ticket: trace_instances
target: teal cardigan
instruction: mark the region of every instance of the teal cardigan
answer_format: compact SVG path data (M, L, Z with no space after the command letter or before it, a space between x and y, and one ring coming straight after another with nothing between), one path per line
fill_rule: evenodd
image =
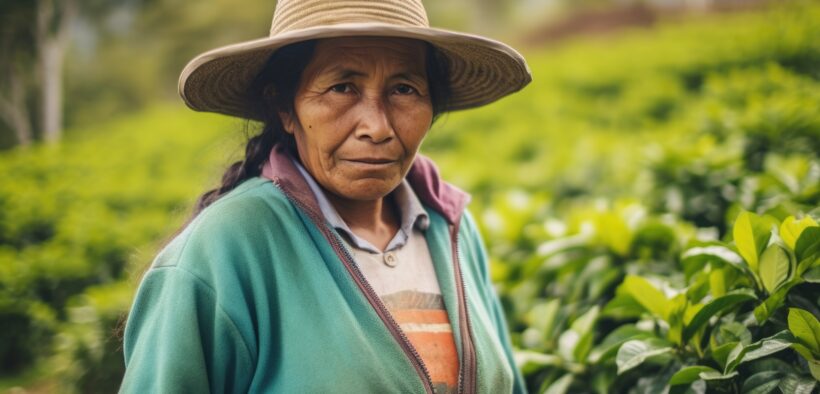
M249 179L200 213L186 228L161 251L141 283L126 325L124 344L126 370L121 393L171 392L416 393L433 392L425 366L332 231L323 221L315 199L283 151L275 147L261 177ZM452 327L460 362L459 391L483 393L525 392L522 377L514 364L504 316L488 276L487 257L472 218L464 213L467 197L441 181L429 160L419 156L407 178L429 212L431 226L425 233Z

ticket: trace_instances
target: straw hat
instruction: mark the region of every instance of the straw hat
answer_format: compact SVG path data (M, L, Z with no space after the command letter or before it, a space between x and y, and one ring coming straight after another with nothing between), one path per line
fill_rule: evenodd
M412 38L430 42L448 59L452 97L446 110L450 111L482 106L521 89L531 81L531 74L524 58L514 49L500 42L474 35L430 28L425 9L420 0L278 0L275 10L269 37L226 46L201 54L188 63L180 76L179 91L186 104L194 110L220 113L252 119L261 118L250 111L252 98L247 95L249 86L271 55L278 49L289 44L314 39L349 36L376 36Z

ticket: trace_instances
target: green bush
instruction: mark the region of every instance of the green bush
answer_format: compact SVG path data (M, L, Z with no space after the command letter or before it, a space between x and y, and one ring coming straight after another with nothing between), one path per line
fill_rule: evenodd
M120 281L142 271L150 260L158 244L184 221L196 193L217 177L221 164L230 153L219 144L235 146L235 139L223 133L232 123L212 116L190 115L173 108L155 108L138 116L103 125L59 146L41 146L5 153L0 159L0 172L13 175L0 182L0 322L2 341L0 375L14 373L51 354L55 335L68 327L65 323L71 321L69 301L91 287ZM127 309L128 303L122 303L119 312ZM190 152L187 157L178 156L181 151Z
M56 330L56 320L51 310L42 304L28 299L14 299L0 292L0 324L3 328L0 332L0 367L3 375L7 375L20 372L39 358L50 354L50 346Z
M122 323L133 296L133 285L129 282L123 281L104 286L89 288L81 295L73 298L68 309L68 320L59 331L55 353L51 360L58 379L67 392L114 392L118 390L125 369L121 338Z

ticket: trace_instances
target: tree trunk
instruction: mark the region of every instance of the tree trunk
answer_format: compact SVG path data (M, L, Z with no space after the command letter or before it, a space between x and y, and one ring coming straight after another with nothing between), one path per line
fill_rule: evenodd
M8 71L9 98L0 97L0 116L14 131L19 145L24 146L30 145L33 139L31 124L25 100L25 89L24 82L15 71L12 66Z
M43 45L39 48L40 52L39 58L41 70L41 84L42 116L43 138L45 142L50 143L60 141L62 132L62 68L64 49L62 45L55 40L47 39Z
M41 113L43 136L44 142L51 143L59 141L62 135L63 119L62 97L63 93L63 60L71 26L76 10L76 0L63 0L57 3L62 4L60 11L56 9L54 0L38 0L37 21L38 59L39 64L41 95Z

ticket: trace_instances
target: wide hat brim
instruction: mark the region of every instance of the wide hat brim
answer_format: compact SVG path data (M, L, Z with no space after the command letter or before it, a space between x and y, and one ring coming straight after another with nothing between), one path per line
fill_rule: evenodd
M451 111L478 107L492 102L521 89L531 81L531 73L524 58L514 49L500 42L474 35L427 27L398 26L379 23L350 23L293 30L266 38L226 46L201 54L188 63L182 72L179 82L179 93L187 105L194 110L220 113L255 120L262 120L263 116L253 112L253 97L249 95L250 86L269 58L277 49L290 44L315 39L354 36L400 37L423 40L435 46L448 61L451 97L445 111Z

